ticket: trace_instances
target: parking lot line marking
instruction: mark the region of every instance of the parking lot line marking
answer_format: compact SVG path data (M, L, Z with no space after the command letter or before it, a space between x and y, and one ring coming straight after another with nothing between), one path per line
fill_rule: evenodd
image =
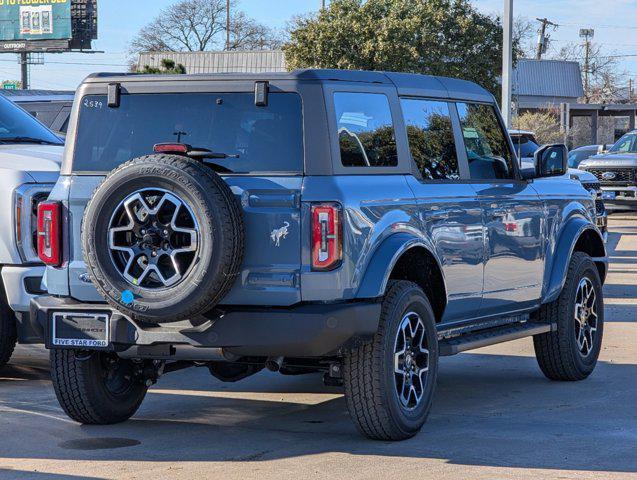
M77 425L77 423L70 419L58 416L35 411L31 410L17 409L18 408L9 407L3 406L5 407L0 407L0 412L23 414L38 416L63 422Z
M316 405L342 397L342 393L309 393L300 401L290 402L289 396L289 392L247 392L243 391L233 392L206 391L198 390L179 390L157 389L150 389L148 393L182 396L195 396L211 398L226 399L255 400L260 401L280 403L296 403L304 405Z

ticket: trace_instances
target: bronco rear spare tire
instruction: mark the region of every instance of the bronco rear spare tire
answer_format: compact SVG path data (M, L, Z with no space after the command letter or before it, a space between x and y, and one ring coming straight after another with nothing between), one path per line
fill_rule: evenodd
M85 211L82 226L82 245L88 273L99 293L115 308L134 319L151 323L165 323L191 318L212 308L229 292L239 272L244 253L244 229L240 206L228 185L213 171L198 161L175 155L150 155L128 161L110 173L96 190Z

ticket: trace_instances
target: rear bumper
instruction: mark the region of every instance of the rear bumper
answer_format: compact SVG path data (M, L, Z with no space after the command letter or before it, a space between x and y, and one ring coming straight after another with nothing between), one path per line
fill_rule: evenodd
M214 318L202 317L196 321L152 326L142 326L104 304L85 304L66 298L42 296L31 300L31 314L45 329L47 348L51 348L51 321L53 313L106 313L109 318L109 350L147 358L168 359L174 358L195 360L207 358L207 350L220 349L232 355L251 356L321 357L337 354L341 349L357 342L369 339L377 331L380 314L380 302L364 302L333 304L307 304L289 308L245 309L229 309Z

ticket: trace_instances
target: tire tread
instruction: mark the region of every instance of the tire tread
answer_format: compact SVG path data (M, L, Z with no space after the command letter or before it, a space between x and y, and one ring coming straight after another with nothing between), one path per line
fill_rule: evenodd
M391 281L387 288L387 292L383 301L378 329L372 340L353 349L344 357L343 374L346 401L350 415L358 429L367 437L378 440L401 440L412 437L416 432L404 432L389 415L389 406L383 395L382 377L384 352L383 347L384 338L387 332L387 322L399 298L407 291L418 286L413 283L406 281Z
M565 327L565 322L570 321L568 313L571 306L569 295L574 282L580 281L577 274L583 262L591 261L589 256L582 252L574 252L567 271L566 280L559 298L551 303L543 305L537 314L537 320L542 323L557 324L557 331L534 336L533 339L537 362L541 370L547 378L557 381L577 381L585 379L591 373L582 370L576 362L572 352L572 341L569 330ZM599 296L602 292L597 292Z

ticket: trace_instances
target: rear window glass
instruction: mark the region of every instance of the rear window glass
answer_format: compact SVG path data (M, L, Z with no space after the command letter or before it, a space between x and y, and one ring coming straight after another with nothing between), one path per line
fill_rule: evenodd
M74 158L73 170L79 172L109 171L132 158L152 153L154 144L174 142L190 144L193 148L201 148L238 157L210 160L236 173L274 172L300 173L303 169L303 145L302 112L300 96L293 93L270 93L268 107L255 107L253 93L212 94L197 93L193 94L142 94L122 95L120 108L108 108L106 95L85 96L82 100Z

